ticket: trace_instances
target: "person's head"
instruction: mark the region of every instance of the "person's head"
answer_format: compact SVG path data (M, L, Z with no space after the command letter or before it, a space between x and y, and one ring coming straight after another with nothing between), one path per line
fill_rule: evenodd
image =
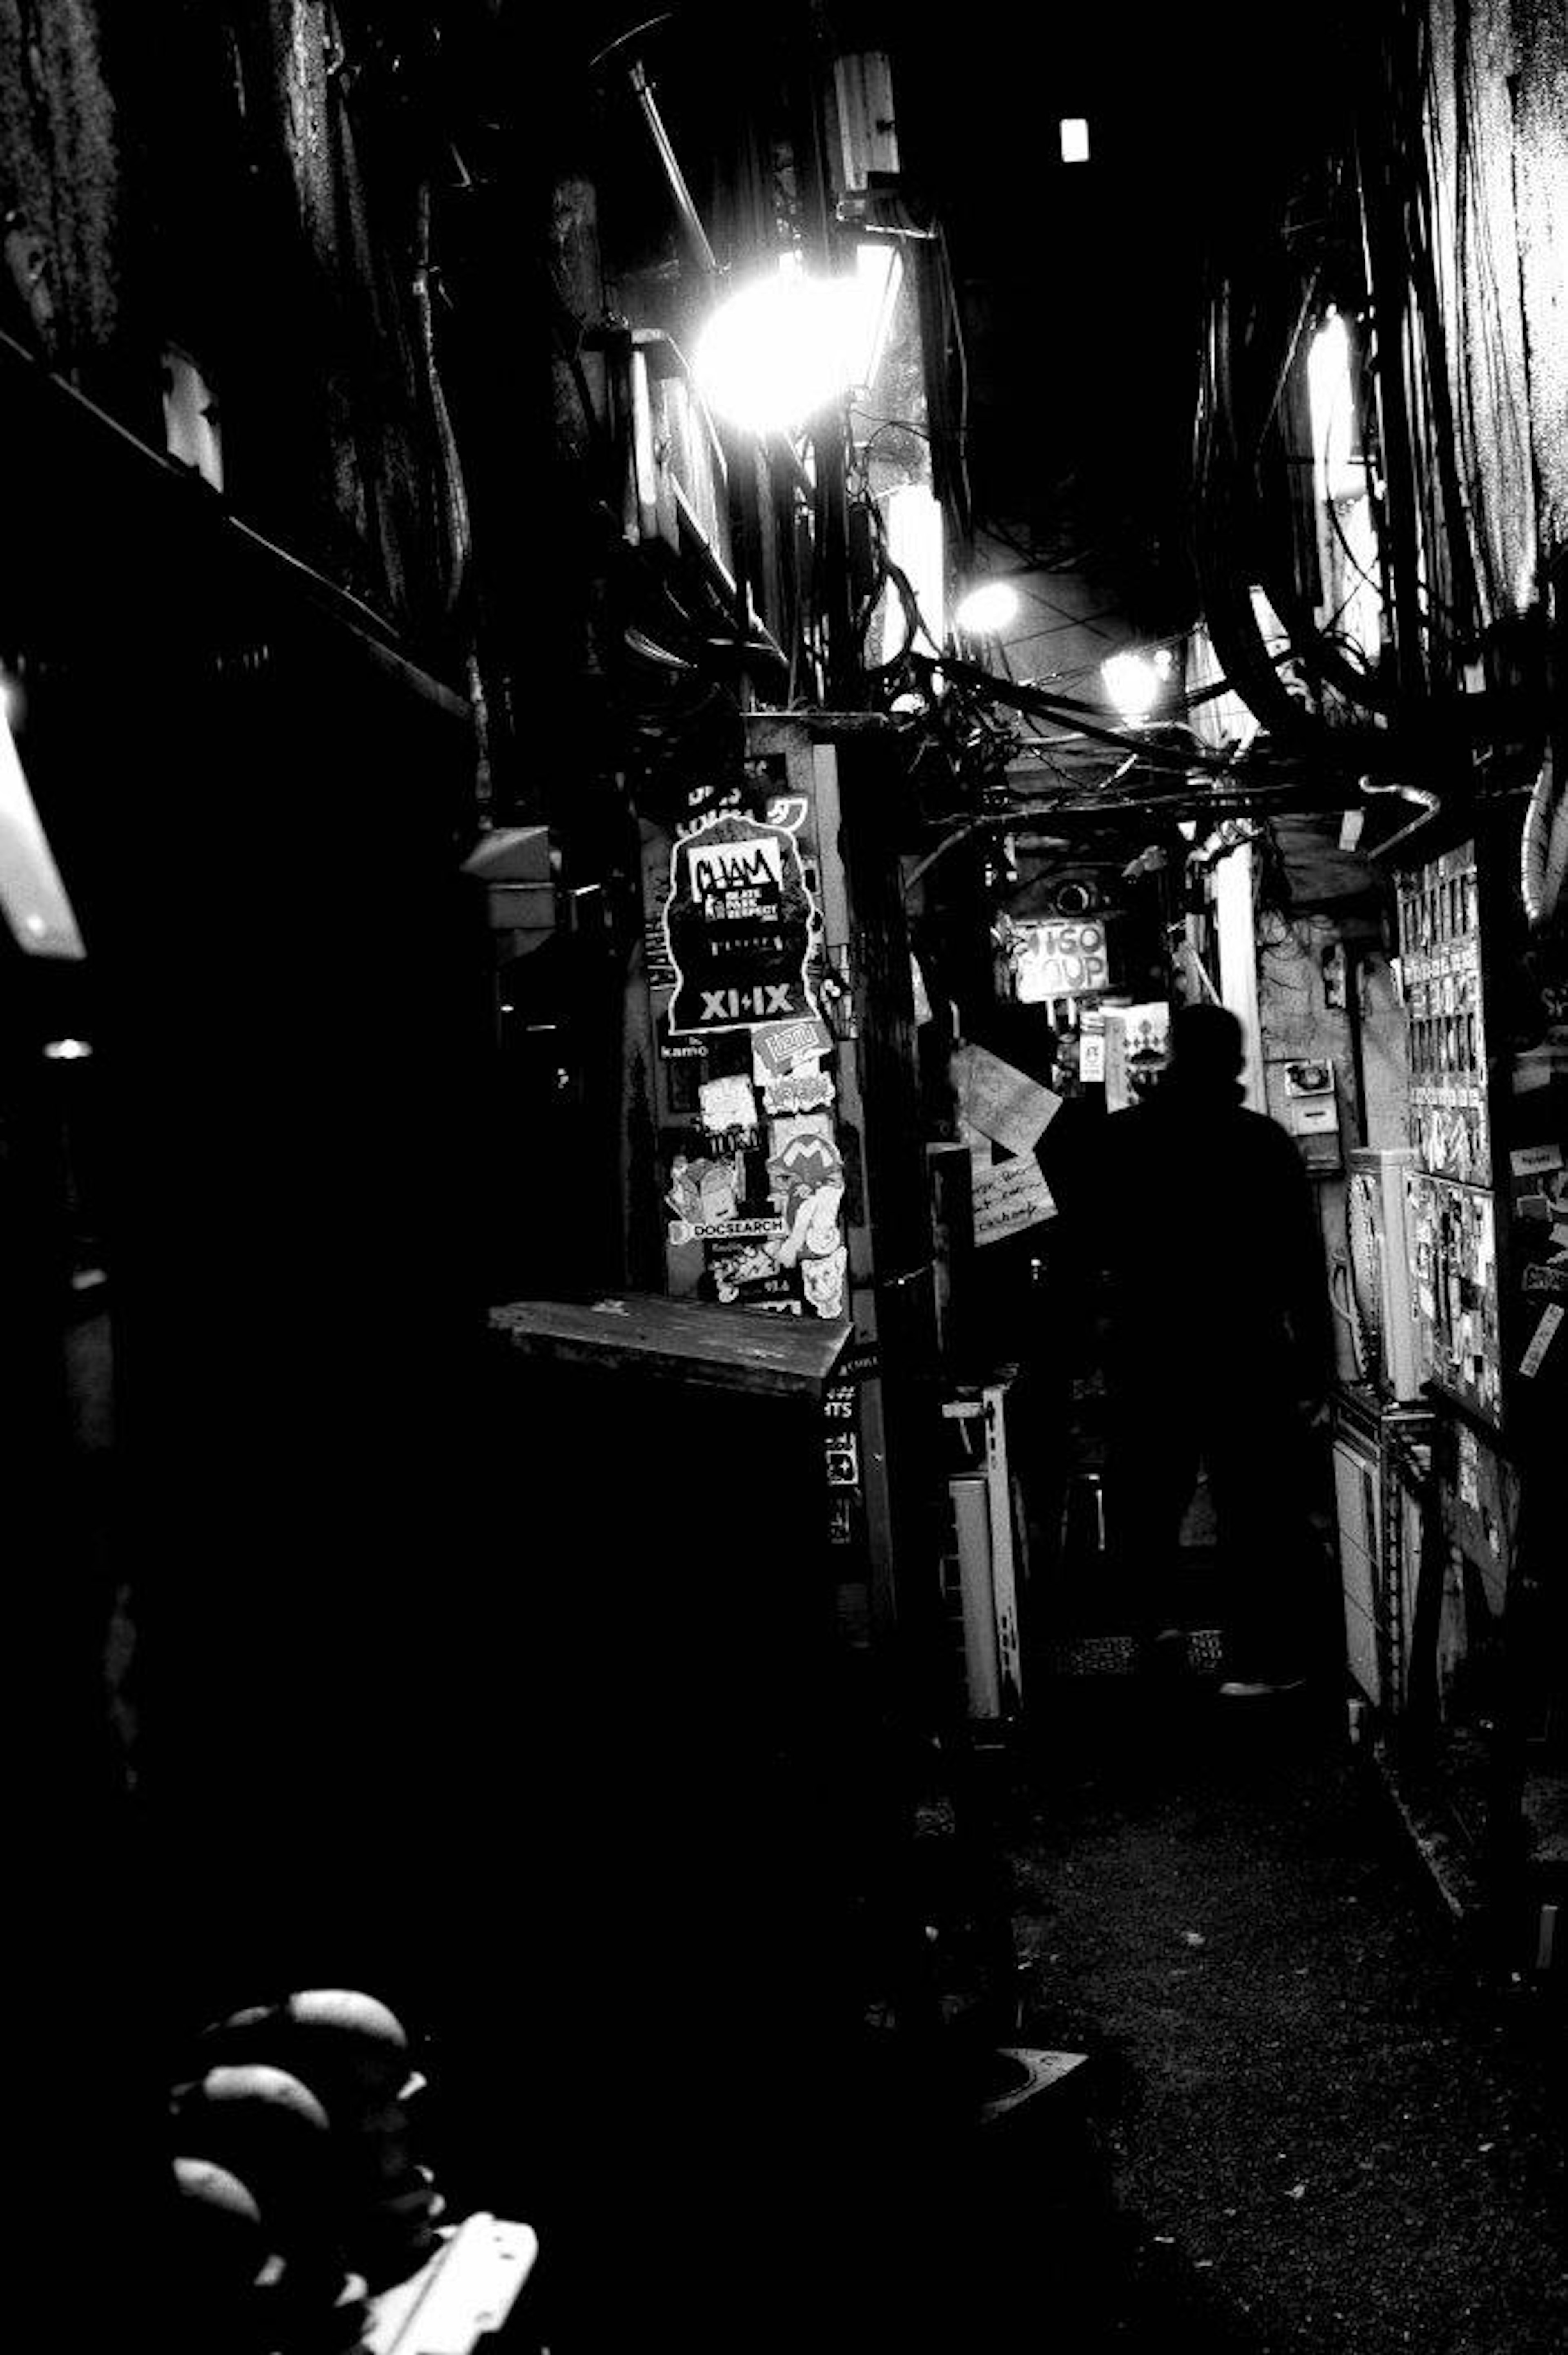
M1181 1006L1172 1014L1170 1039L1170 1082L1188 1091L1234 1095L1244 1060L1244 1039L1241 1023L1227 1007L1205 1001Z

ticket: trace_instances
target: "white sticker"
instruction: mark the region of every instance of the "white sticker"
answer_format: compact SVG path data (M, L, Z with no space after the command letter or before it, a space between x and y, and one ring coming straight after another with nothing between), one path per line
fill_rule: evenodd
M1553 1302L1544 1309L1535 1332L1520 1363L1520 1372L1522 1377L1533 1377L1538 1370L1564 1314L1562 1303Z
M1560 1143L1548 1144L1515 1148L1510 1155L1510 1167L1513 1174L1518 1176L1553 1171L1563 1167L1563 1149Z
M817 1017L811 1018L753 1028L751 1037L754 1074L759 1085L789 1072L817 1069L820 1057L832 1049L834 1037L826 1023Z
M832 1106L835 1093L834 1082L830 1075L819 1071L790 1073L763 1087L764 1108L772 1115L798 1114Z
M1104 1031L1084 1033L1081 1039L1079 1064L1081 1080L1086 1083L1104 1083L1106 1069L1106 1042Z
M699 1088L700 1117L704 1129L719 1136L733 1129L752 1131L757 1124L757 1106L750 1080L737 1073L702 1082Z
M802 1257L800 1266L805 1299L820 1316L836 1318L843 1314L843 1287L847 1259L847 1246L838 1243L821 1255Z

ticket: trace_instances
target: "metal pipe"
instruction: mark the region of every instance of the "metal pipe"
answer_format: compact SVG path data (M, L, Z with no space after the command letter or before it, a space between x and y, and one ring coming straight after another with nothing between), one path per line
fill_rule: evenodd
M641 61L633 61L629 69L631 87L660 156L680 218L704 270L717 276L720 266L705 229L658 109L651 84Z

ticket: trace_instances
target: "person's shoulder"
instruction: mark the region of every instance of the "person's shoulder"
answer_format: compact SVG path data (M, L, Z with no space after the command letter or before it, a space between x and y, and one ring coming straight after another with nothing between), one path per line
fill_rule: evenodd
M1247 1134L1260 1139L1266 1136L1288 1141L1287 1133L1271 1114L1261 1112L1253 1107L1239 1103L1234 1107L1234 1117Z
M1153 1136L1156 1124L1150 1103L1142 1103L1104 1114L1097 1124L1098 1142L1103 1152L1113 1157L1129 1149L1136 1151Z
M1302 1167L1299 1150L1291 1134L1271 1114L1245 1106L1237 1106L1234 1115L1239 1134L1260 1163L1273 1163L1280 1171L1293 1174Z

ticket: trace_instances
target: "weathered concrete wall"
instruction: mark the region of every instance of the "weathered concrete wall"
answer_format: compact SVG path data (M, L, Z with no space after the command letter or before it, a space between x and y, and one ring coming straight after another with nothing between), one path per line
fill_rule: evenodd
M1568 542L1568 16L1558 0L1431 0L1428 97L1435 250L1459 449L1471 517L1470 534L1489 622L1526 611L1542 591L1544 563Z
M1539 522L1548 559L1568 548L1568 12L1559 0L1510 0L1518 69L1513 91L1517 144L1514 175L1531 402L1540 504Z
M235 0L217 9L189 0L151 0L131 16L101 0L0 0L0 201L5 235L0 322L150 442L161 445L161 354L170 341L192 352L220 404L228 496L239 514L396 623L431 667L462 680L465 633L454 614L467 557L467 516L456 442L440 389L433 292L442 221L430 195L447 161L441 112L449 95L427 67L428 19L398 12L397 37L367 13L330 10L325 0Z
M97 397L125 399L130 376L125 286L131 272L123 125L107 66L108 37L99 0L0 0L0 205L5 269L0 286L0 325ZM155 380L149 378L142 401L129 401L142 424L156 414Z
M1407 1144L1406 1122L1409 1077L1407 1021L1388 958L1379 951L1368 951L1359 958L1355 968L1361 1034L1365 1142L1370 1148L1391 1148Z

